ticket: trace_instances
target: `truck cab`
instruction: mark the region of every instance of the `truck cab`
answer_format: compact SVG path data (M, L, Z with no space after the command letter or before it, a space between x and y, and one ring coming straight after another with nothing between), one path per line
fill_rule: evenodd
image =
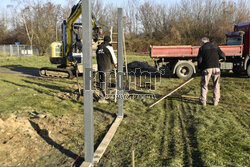
M200 46L183 45L181 46L150 46L150 57L154 59L157 70L166 71L166 69L174 74L176 74L178 78L184 78L186 79L191 77L196 71L197 59L198 53ZM226 62L221 62L221 70L233 70L234 73L239 74L246 71L248 76L250 77L250 22L238 24L234 26L234 32L230 32L226 33L226 44L219 46L221 50L225 53L227 60Z
M250 77L250 22L245 22L247 23L236 24L234 27L234 32L244 32L243 39L243 56L244 62L242 63L244 63L242 68L246 71L249 77Z
M244 50L243 48L243 53L246 57L248 55L249 57L250 53L250 22L245 23L237 24L234 27L234 32L244 32L243 40Z

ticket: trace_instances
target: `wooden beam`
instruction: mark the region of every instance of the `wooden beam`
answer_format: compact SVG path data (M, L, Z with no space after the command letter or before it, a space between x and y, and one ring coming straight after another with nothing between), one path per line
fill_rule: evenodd
M79 167L92 167L92 163L88 162L83 162L81 166Z
M191 78L189 79L183 83L181 84L171 91L155 102L148 107L151 108L155 105L162 101L164 99L172 94L182 87L186 85L188 83L194 79L195 78Z
M115 121L112 125L102 141L94 153L94 162L95 164L99 162L104 153L112 139L120 124L123 119L123 116L117 116L116 120Z

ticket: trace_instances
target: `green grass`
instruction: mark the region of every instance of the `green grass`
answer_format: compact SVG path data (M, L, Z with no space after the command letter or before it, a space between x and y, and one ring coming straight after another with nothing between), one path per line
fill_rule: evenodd
M56 65L54 65L50 64L48 56L29 56L27 57L0 57L0 66L5 67L14 67L12 66L19 67L30 67L35 68L48 67L56 67Z
M250 135L249 131L250 121L249 119L250 105L249 93L250 95L249 79L244 76L240 78L229 75L221 78L221 100L218 106L215 107L210 104L205 108L197 104L197 100L189 99L180 99L179 95L199 96L200 90L200 78L198 77L169 97L153 107L152 109L148 110L147 106L157 99L128 99L124 101L124 110L126 115L113 139L101 160L100 164L104 166L113 166L117 167L126 166L132 166L132 150L135 150L135 166L146 167L150 166L154 167L169 166L175 167L182 166L236 166L240 167L249 166L250 162ZM68 131L65 136L65 143L64 147L76 154L78 154L83 147L83 112L83 103L69 98L61 99L60 93L70 93L75 90L76 80L31 78L18 76L11 74L0 74L0 96L1 96L17 88L20 89L16 93L0 100L0 117L7 117L11 113L21 116L27 116L27 111L35 110L45 114L50 114L52 118L56 118L66 115L72 115L72 118L78 120L71 124L61 124L62 128L69 126L73 128L75 126L80 129ZM114 119L113 114L117 113L117 106L115 103L107 104L101 104L94 102L95 147L99 144ZM0 63L0 67L9 67L18 66L36 68L51 66L47 57L28 57L24 58L2 59ZM52 165L69 166L73 159L55 149L51 151L47 153L35 163L26 163L26 166L50 166ZM150 93L158 95L163 95L184 81L176 78L162 78L160 83L156 84L156 90L149 91L144 88L136 92L140 93ZM128 62L135 61L149 61L154 64L148 55L128 55ZM212 82L209 86L208 103L212 102Z

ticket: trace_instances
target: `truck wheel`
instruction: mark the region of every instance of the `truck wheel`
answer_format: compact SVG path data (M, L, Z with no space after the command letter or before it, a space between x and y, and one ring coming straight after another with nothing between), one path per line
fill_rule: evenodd
M247 71L248 77L250 77L250 64L248 64Z
M192 66L190 64L186 63L181 63L183 64L179 64L176 69L176 74L178 78L188 79L189 78L192 76L194 72Z

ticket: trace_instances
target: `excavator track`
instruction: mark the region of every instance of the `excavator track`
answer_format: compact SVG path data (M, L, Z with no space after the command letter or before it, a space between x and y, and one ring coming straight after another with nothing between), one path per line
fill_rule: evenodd
M43 67L45 68L41 68L39 71L40 76L45 77L49 77L64 78L72 79L74 77L73 73L71 69L55 68Z

